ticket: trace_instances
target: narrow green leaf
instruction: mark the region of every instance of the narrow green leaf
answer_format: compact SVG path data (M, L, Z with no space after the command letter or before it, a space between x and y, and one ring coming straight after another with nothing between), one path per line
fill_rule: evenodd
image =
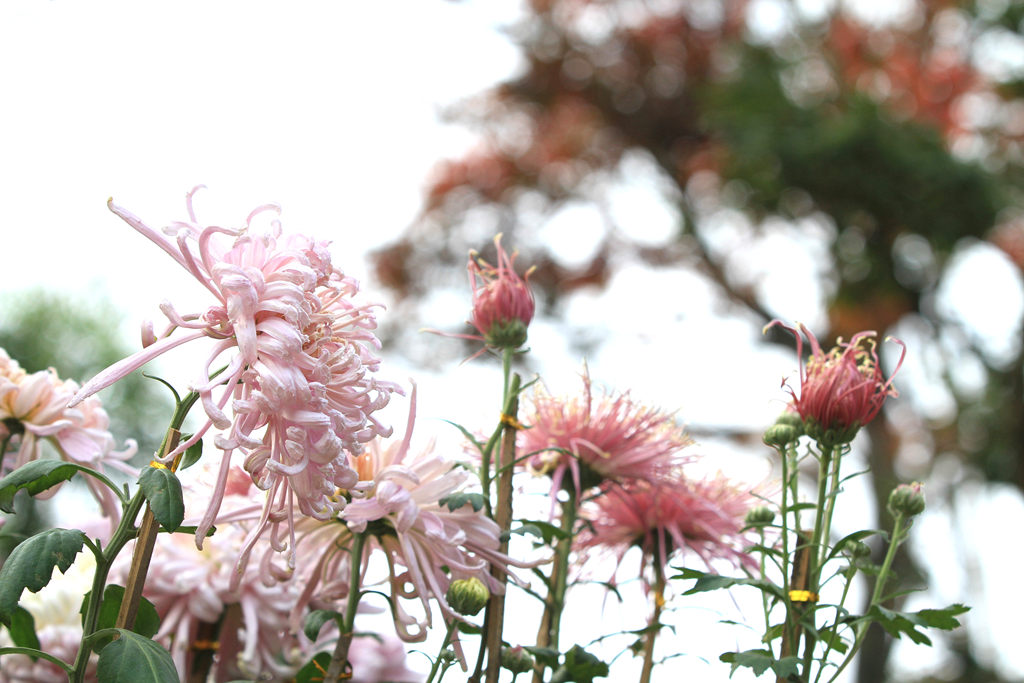
M156 520L167 530L173 532L180 526L184 516L184 506L181 485L177 477L171 470L161 467L146 467L138 479L141 492L148 502Z
M183 455L180 463L178 467L178 471L184 470L196 463L201 458L203 447L203 441L201 439L187 449ZM183 440L187 440L192 435L182 435Z
M97 666L97 678L105 683L137 683L141 681L148 683L178 683L179 679L174 663L168 651L154 641L126 629L108 629L96 632L97 636L112 635L113 630L121 636L102 649Z
M0 510L7 513L14 513L13 499L18 490L25 489L33 496L52 487L71 479L77 471L93 472L85 466L60 460L42 459L29 462L11 472L0 480Z
M332 620L338 620L342 618L342 614L333 610L314 610L308 614L305 620L303 628L305 635L312 641L316 641L321 629L323 625Z
M49 583L55 566L64 574L84 545L85 537L81 530L56 528L44 531L29 538L17 546L0 569L0 623L10 626L16 608L23 592L26 588L33 592L37 592Z

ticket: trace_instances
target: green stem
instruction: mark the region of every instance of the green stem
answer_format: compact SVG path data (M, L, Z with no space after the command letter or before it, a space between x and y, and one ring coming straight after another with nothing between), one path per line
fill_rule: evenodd
M828 629L831 633L829 639L826 643L825 650L822 656L822 666L820 666L813 682L818 683L825 669L825 665L836 641L844 606L849 593L853 578L856 572L856 567L851 563L845 573L845 581L842 594L839 602L836 606L836 614L834 622Z
M868 612L881 600L897 550L905 538L907 530L905 526L905 516L899 512L895 517L891 541L881 568L877 576L871 600L868 606ZM844 660L829 681L835 681L841 673L851 661L862 645L871 621L866 620L859 623L856 628L856 635L855 640Z
M344 619L336 646L329 666L324 678L324 682L340 681L348 661L348 653L354 633L354 623L361 594L360 588L363 551L366 539L366 534L358 533L353 535L350 551L351 578L348 597Z
M72 668L62 660L55 656L33 648L12 646L13 647L0 647L0 655L21 654L33 657L44 659L58 666L70 675L72 672Z
M791 448L785 446L778 449L781 459L782 476L781 507L782 578L786 607L785 621L783 629L783 645L792 641L793 636L792 611L792 605L789 598L790 584L790 569L789 565L790 553L788 528L789 530L789 509L788 496L790 489L790 477L796 477L795 473L789 472ZM799 529L799 521L797 517L795 529ZM787 656L787 652L782 651L781 656ZM766 610L766 623L769 618Z
M456 620L452 620L448 624L446 635L433 662L432 667L426 680L426 683L432 683L434 677L437 672L441 662L442 655L450 641L453 631L457 624Z
M812 595L817 593L819 589L820 568L818 560L822 539L828 531L824 527L825 508L828 494L827 490L830 479L829 475L834 455L833 450L829 447L823 447L819 459L819 466L817 498L815 502L815 520L812 538L809 548L809 555L808 582L807 589ZM811 630L806 630L805 635L805 649L802 669L805 681L809 676L816 640ZM813 600L809 605L811 610L815 609Z
M840 469L840 464L842 460L842 453L833 454L830 473L829 490L827 497L825 515L823 525L823 546L820 550L818 565L819 569L823 568L824 562L827 556L828 546L832 521L836 500L838 496L840 483L839 479Z
M559 646L561 616L563 612L568 583L569 558L573 539L573 533L577 517L577 495L572 485L565 489L568 494L567 500L562 503L561 529L564 537L559 538L556 544L552 572L548 580L548 596L538 632L537 643L538 647L548 647L558 650ZM543 679L544 666L539 665L534 674L534 682L538 683Z
M663 570L656 553L653 559L655 576L654 607L646 639L644 645L644 660L640 679L640 683L650 683L654 662L653 654L656 638L660 629L660 618L664 602L665 579Z

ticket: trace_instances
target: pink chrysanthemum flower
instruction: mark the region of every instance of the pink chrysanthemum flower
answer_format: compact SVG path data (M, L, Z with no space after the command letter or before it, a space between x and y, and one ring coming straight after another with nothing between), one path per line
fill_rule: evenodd
M527 330L535 311L535 300L527 282L529 271L521 278L514 269L514 254L510 257L500 243L502 235L498 234L494 240L497 253L497 265L493 266L480 258L475 252L470 254L468 269L473 296L472 323L488 347L517 349L526 343Z
M791 327L775 319L765 329L778 325L792 332L796 338L798 359L802 357L804 335L811 345L811 354L800 370L800 395L787 386L793 397L793 405L803 421L807 435L829 446L850 442L860 427L865 425L876 417L888 396L898 396L891 380L901 366L906 353L905 343L895 338L887 338L901 346L901 354L895 370L887 379L880 369L876 346L876 332L870 331L858 332L848 343L838 340L836 346L827 353L823 351L813 333L803 324Z
M578 540L579 548L601 548L613 551L620 563L627 550L635 546L643 551L644 562L656 562L664 568L672 554L695 554L709 569L718 561L726 561L738 566L755 567L756 563L743 549L749 544L743 533L744 521L748 511L757 501L751 493L722 477L690 478L679 469L664 478L653 481L632 481L622 485L611 485L584 508L584 515L589 521Z
M164 250L212 293L215 302L203 313L180 314L168 302L161 306L171 325L163 335L144 334L148 347L97 375L74 398L79 401L176 346L204 337L214 339L213 349L193 389L200 394L207 419L191 438L165 457L167 461L199 440L213 426L222 432L214 442L225 453L209 507L200 523L195 541L200 545L220 506L233 451L240 450L245 457L244 466L260 488L269 491L262 519L243 548L243 561L258 536L273 527L277 548L291 547L290 563L294 563L294 510L326 521L343 507L345 500L336 493L357 483L354 471L347 464L345 451L358 454L367 440L390 432L372 417L400 387L373 377L379 366L373 307L352 302L359 285L332 265L326 243L300 235L283 235L278 219L272 219L269 231L260 235L251 230L254 217L278 208L267 204L249 214L244 227L235 229L198 225L192 204L194 190L187 195L188 221L173 223L164 231L174 239L168 239L122 208L111 204L111 210ZM286 541L277 526L286 523ZM230 403L233 420L225 413Z
M430 601L436 601L446 619L462 619L448 604L445 597L451 579L474 577L484 582L492 592L502 591L504 586L490 575L491 566L507 572L509 566L535 566L513 560L499 551L499 529L494 522L468 504L452 510L439 502L462 489L470 474L426 450L410 457L409 449L415 415L413 395L406 435L401 442L371 442L365 452L353 460L361 482L370 482L370 487L356 496L339 515L339 521L324 524L304 523L305 536L298 541L303 551L322 558L307 580L306 600L332 601L348 596L349 558L348 548L354 533L371 534L371 547L385 556L389 567L396 629L402 640L414 642L423 640L431 623ZM418 600L422 606L423 620L413 618L403 606L403 600ZM372 552L364 555L366 562Z
M0 422L3 426L3 433L0 437L0 476L42 456L42 440L48 440L62 459L102 471L106 464L130 473L135 471L123 463L136 452L136 443L129 439L124 450L116 451L115 442L109 431L109 419L98 398L91 397L72 408L67 405L79 387L74 381L60 379L53 369L28 374L0 348ZM103 509L104 515L113 520L119 518L120 508L114 495L107 487L91 477L86 477L86 482ZM59 487L54 487L37 497L51 497ZM16 446L12 457L6 457L7 447Z
M585 369L583 376L584 389L582 395L570 397L553 397L538 387L521 417L528 428L519 432L518 451L531 456L525 462L533 472L551 475L553 492L571 483L577 493L607 481L653 480L686 460L679 451L693 442L672 415L636 402L626 393L594 395L589 374ZM571 481L565 481L566 473L570 473Z
M245 530L237 525L219 525L215 542L200 550L185 536L179 534L161 535L155 548L143 594L156 608L162 622L155 639L167 646L183 681L191 670L196 652L208 648L207 642L218 642L212 670L216 680L232 680L242 677L258 680L285 680L294 675L312 653L310 645L289 628L289 616L300 589L292 582L265 582L261 568L248 566L240 580L235 581L235 560L244 540Z
M352 666L352 683L419 683L424 677L408 668L405 646L399 639L387 634L374 634L361 637L357 635L353 640L349 653L349 660Z

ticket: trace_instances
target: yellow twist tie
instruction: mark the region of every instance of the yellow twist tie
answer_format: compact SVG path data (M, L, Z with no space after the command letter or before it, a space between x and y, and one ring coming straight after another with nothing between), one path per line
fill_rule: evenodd
M217 651L219 648L219 641L201 640L196 640L191 645L191 649L197 651Z
M156 460L152 460L149 464L149 466L154 468L161 469L169 469L166 465Z
M788 592L790 600L794 602L817 602L819 599L819 595L806 590L792 590Z
M507 425L511 428L516 430L520 430L524 428L523 426L515 417L502 413L500 419L501 424Z

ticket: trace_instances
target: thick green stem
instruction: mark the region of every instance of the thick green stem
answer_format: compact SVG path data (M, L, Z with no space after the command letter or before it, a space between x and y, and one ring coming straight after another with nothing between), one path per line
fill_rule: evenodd
M325 683L341 680L348 662L348 653L354 633L354 623L361 595L361 575L363 551L366 539L365 534L359 533L353 535L352 544L350 550L350 581L349 592L344 619L336 646L329 666L324 678Z
M504 430L497 472L498 488L498 496L494 519L499 528L501 536L498 551L503 554L508 553L508 539L512 523L513 465L516 459L516 435L518 423L518 398L520 383L520 376L516 373L505 387L505 400L502 419ZM487 628L485 636L485 646L488 652L486 679L488 683L497 683L501 668L500 659L504 620L505 595L502 591L491 594L487 608ZM506 575L500 568L492 567L491 574L503 586L506 582Z
M828 537L829 530L824 528L825 510L828 497L828 489L832 460L835 455L831 448L823 447L819 459L819 465L817 498L815 502L815 519L809 551L809 559L807 591L811 594L810 607L813 611L820 585L820 572L821 568L818 561L822 539ZM812 631L808 630L804 633L805 647L802 671L804 680L808 680L816 643L816 639Z

